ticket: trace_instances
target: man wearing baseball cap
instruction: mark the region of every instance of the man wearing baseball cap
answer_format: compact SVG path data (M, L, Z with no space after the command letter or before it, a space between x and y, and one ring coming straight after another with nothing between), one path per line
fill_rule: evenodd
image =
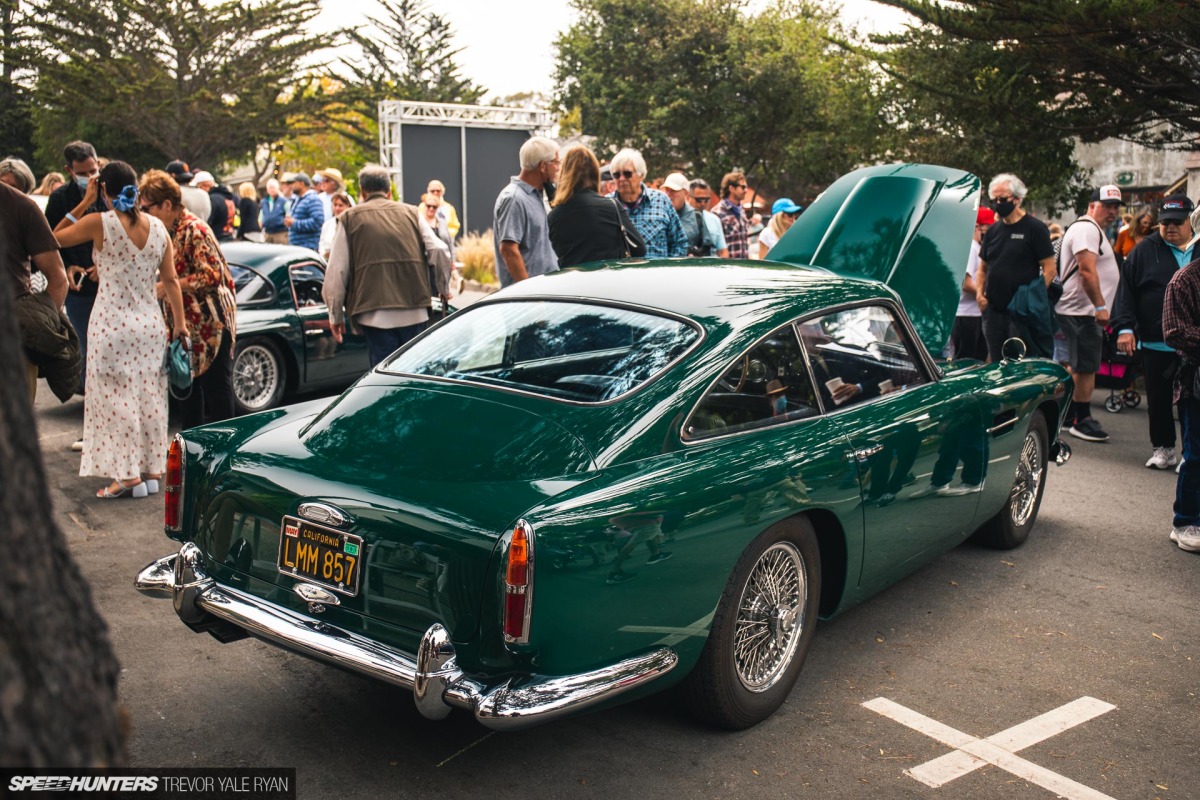
M187 163L179 160L175 160L168 163L165 170L180 187L182 203L189 211L200 219L207 222L211 212L211 200L207 191L191 185L194 176Z
M1104 185L1093 191L1086 213L1069 226L1063 236L1059 259L1059 273L1064 292L1055 309L1068 349L1068 365L1075 382L1072 406L1067 415L1068 431L1072 436L1094 442L1106 442L1110 437L1091 415L1090 403L1100 362L1104 331L1108 324L1120 274L1113 247L1103 231L1117 218L1123 200L1119 188L1113 185Z
M1200 553L1200 398L1195 395L1196 364L1200 364L1200 268L1195 258L1174 273L1164 293L1162 316L1163 341L1181 356L1182 367L1174 374L1173 397L1178 410L1182 439L1182 462L1178 470L1173 526L1170 537L1181 549ZM1187 216L1192 210L1190 202L1180 196L1165 197L1160 206L1159 231L1170 244L1164 229L1188 226ZM1171 236L1181 240L1187 251L1179 255L1172 251L1172 257L1183 258L1198 254L1190 237Z
M1166 287L1175 274L1200 254L1192 242L1192 229L1189 219L1195 205L1184 195L1172 195L1161 200L1158 207L1158 227L1135 246L1122 266L1112 325L1119 332L1117 349L1128 356L1140 348L1146 387L1147 407L1152 454L1145 467L1155 469L1169 469L1177 464L1175 423L1173 410L1171 378L1179 367L1177 351L1163 341L1163 312Z

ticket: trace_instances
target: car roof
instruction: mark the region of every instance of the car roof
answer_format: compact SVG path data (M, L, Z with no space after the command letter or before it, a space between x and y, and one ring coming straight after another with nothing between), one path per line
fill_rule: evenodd
M770 262L717 260L708 258L608 262L568 269L516 283L481 303L521 299L580 299L648 307L692 319L711 332L777 326L803 315L836 305L882 298L897 301L894 294L880 282L841 277L819 269Z
M287 245L246 242L227 242L220 245L226 260L230 263L263 271L269 271L278 266L301 260L309 260L323 263L318 254L312 249Z

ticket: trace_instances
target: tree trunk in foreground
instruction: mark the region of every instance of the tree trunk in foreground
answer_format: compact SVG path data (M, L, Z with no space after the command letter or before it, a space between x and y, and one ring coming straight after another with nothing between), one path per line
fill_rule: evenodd
M94 604L92 594L54 520L32 408L25 387L24 362L8 276L0 275L0 387L0 503L0 698L0 767L30 767L115 766L125 764L124 740L117 703L118 664L104 622Z

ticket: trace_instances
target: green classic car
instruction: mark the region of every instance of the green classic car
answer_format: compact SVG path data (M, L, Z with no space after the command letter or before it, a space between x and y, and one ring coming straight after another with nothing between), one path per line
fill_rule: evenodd
M523 281L452 316L404 347L336 399L279 409L187 431L171 445L166 484L166 533L181 546L137 575L138 591L170 599L184 624L226 642L249 636L410 690L429 719L463 708L492 728L513 729L678 685L700 718L734 730L756 724L784 702L800 671L817 623L863 600L973 535L1001 549L1019 546L1031 532L1045 487L1047 459L1067 457L1057 437L1071 392L1069 375L1052 361L1024 360L1017 340L1002 363L936 362L954 315L974 220L980 182L965 172L920 165L892 165L855 172L831 186L775 248L789 263L692 260L596 264Z
M234 242L221 245L234 279L237 301L238 331L233 370L233 389L239 413L249 413L277 407L286 395L326 388L343 388L364 374L369 367L365 338L348 331L342 344L334 342L322 293L326 264L314 250L292 246Z

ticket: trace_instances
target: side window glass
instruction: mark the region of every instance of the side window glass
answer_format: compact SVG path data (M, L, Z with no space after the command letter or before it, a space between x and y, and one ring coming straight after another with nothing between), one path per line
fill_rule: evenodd
M684 438L691 440L761 427L781 422L818 415L818 407L801 348L792 324L776 331L737 359L704 397L684 427Z
M800 323L797 327L812 366L816 386L826 407L831 409L855 404L926 382L927 378L905 331L888 308L880 306L865 306L839 311Z
M297 308L301 308L324 305L322 294L323 283L325 275L323 270L315 264L307 263L289 266L289 273Z

